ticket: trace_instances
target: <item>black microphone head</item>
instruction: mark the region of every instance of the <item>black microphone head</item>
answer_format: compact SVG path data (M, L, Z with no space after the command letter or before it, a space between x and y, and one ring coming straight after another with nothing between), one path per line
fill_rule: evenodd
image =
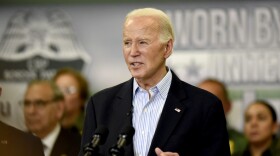
M124 146L129 145L132 141L133 136L135 132L134 128L131 126L125 126L121 131L118 137L118 140L116 145L112 146L109 150L110 155L113 156L123 156L125 151Z
M100 144L101 145L105 143L108 136L109 132L108 128L102 125L100 125L95 131L94 135L99 135L100 137L99 145Z
M135 129L131 126L127 126L123 128L121 132L119 137L125 137L126 139L126 145L131 143L132 141L133 136L135 132Z
M99 145L101 145L105 143L109 132L108 128L104 127L106 126L100 125L102 126L98 126L98 127L95 131L93 137L92 135L92 139L90 143L86 144L83 148L84 152L86 156L91 155L95 155L97 154L99 149Z

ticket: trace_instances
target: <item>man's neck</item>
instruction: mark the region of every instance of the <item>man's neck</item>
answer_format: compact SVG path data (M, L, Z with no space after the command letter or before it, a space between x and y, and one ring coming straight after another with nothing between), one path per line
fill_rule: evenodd
M152 78L146 79L136 79L137 82L139 86L147 91L151 88L158 84L164 77L167 73L168 72L168 68L163 68L162 70L157 72Z

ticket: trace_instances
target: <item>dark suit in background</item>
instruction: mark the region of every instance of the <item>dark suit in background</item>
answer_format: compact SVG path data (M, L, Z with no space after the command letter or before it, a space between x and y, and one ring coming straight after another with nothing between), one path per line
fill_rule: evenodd
M206 156L226 156L230 155L228 137L225 118L222 105L219 99L213 95L203 90L197 88L182 81L174 74L172 74L172 82L157 128L152 141L148 156L155 156L154 148L159 147L165 151L171 151L179 153L182 156L196 156L201 155ZM116 143L119 132L125 125L131 123L132 115L129 113L132 107L133 79L111 88L102 91L91 97L87 107L86 117L84 127L82 141L82 147L87 143L89 143L96 128L101 125L105 125L109 130L109 135L105 144L100 147L100 153L103 155L109 155L108 150L112 145ZM132 145L125 148L125 156L132 156L133 152Z
M79 134L80 133L74 133L70 130L62 128L61 129L59 133L58 137L55 142L54 146L51 153L51 156L77 156L79 152L80 147L81 137Z
M0 121L0 156L44 156L42 143L41 143L40 139L36 137L31 134L26 133L8 125Z

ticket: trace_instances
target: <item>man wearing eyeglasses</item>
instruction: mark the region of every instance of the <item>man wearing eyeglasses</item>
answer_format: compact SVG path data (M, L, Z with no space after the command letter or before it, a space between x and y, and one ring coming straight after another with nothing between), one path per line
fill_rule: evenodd
M42 144L41 145L40 139L36 137L19 130L4 123L0 121L0 155L3 156L44 156ZM2 89L0 85L0 87L0 97Z
M26 90L23 103L23 107L26 126L28 130L40 138L44 146L44 150L45 156L56 156L58 155L75 156L78 154L80 141L81 137L61 127L60 121L63 115L64 107L64 98L62 93L53 81L43 80L34 80L28 84L27 90Z

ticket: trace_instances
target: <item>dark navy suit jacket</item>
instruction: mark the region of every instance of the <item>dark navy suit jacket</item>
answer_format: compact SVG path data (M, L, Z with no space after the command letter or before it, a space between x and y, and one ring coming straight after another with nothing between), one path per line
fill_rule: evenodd
M160 118L149 151L149 156L155 156L154 148L159 147L164 151L177 152L181 156L229 156L230 154L227 130L225 117L222 105L219 99L215 96L203 90L182 81L172 72L172 80L170 89ZM109 130L109 134L106 143L100 146L99 151L100 155L109 155L108 149L117 142L117 137L124 125L131 124L132 118L130 111L132 107L133 83L133 78L128 81L113 87L104 90L97 93L91 97L87 105L86 116L84 124L80 154L83 155L82 149L84 145L90 142L96 128L101 125L105 125ZM125 147L125 156L133 156L133 145L131 144Z
M0 121L0 156L44 156L42 143L41 143L40 139L36 137L29 133L26 133L8 125L7 125Z

